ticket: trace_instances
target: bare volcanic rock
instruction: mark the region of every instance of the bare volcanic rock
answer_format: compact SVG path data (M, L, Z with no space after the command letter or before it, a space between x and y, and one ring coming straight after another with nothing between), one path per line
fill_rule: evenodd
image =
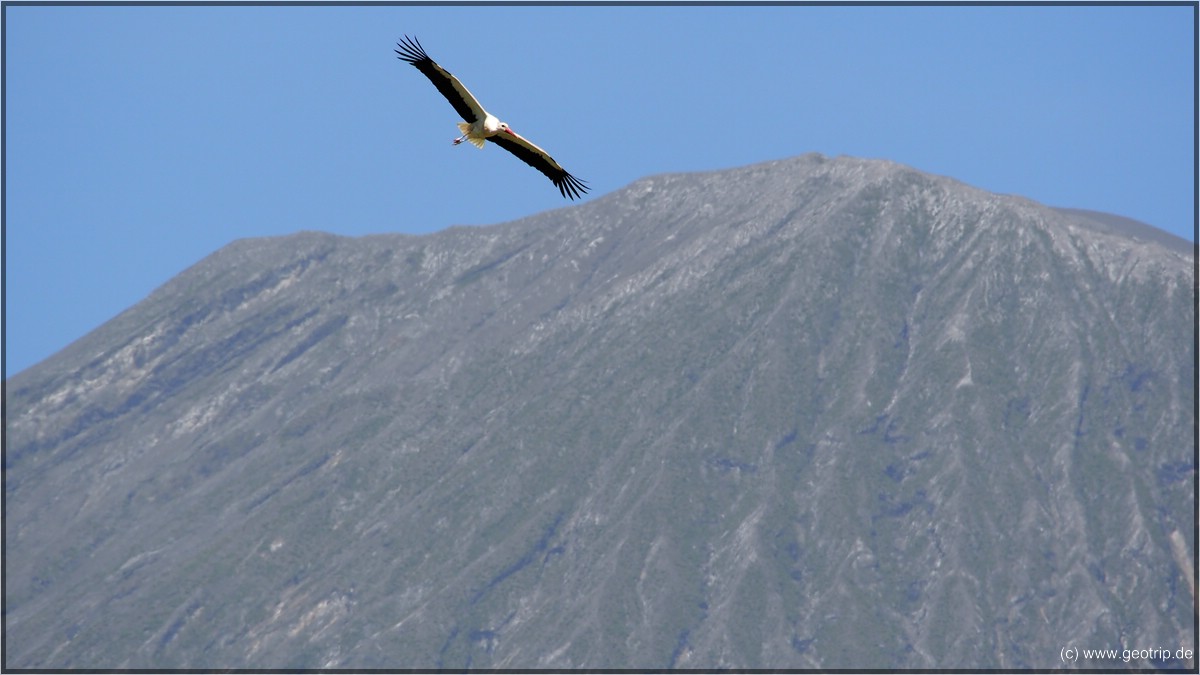
M888 162L809 155L724 172L654 176L584 204L494 226L352 239L316 233L232 242L65 350L5 382L5 666L9 668L607 668L1057 668L1069 648L1159 649L1147 659L1077 659L1089 668L1195 667L1170 650L1195 648L1195 248L1127 219L1000 196Z

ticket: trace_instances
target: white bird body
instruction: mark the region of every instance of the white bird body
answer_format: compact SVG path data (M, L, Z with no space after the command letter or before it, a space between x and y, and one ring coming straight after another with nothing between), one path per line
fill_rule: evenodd
M460 81L430 58L416 39L406 37L398 43L399 49L395 50L401 59L411 64L426 76L450 103L465 121L457 123L462 135L452 142L456 146L465 140L482 149L489 140L503 148L548 177L560 191L563 196L574 200L588 191L586 184L566 171L544 150L513 131L508 125L486 111L478 101Z
M508 125L484 110L484 117L471 123L461 122L457 124L462 136L454 140L453 144L458 145L464 140L468 141L480 149L484 148L485 141L489 138L508 129Z

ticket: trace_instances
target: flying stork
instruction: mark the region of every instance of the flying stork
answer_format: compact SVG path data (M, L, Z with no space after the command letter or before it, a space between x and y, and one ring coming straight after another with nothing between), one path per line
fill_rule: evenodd
M478 101L458 79L431 59L415 37L404 36L395 51L401 59L411 64L428 78L465 121L456 124L463 134L453 141L453 145L458 145L465 140L481 149L486 141L492 141L548 177L560 191L563 196L574 200L589 190L584 182L567 172L544 150L516 133L508 125L486 111Z

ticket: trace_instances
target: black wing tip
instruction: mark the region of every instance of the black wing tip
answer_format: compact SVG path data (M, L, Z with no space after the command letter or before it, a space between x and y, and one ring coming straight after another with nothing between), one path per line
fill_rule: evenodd
M416 65L420 62L431 61L431 60L415 36L410 38L406 35L396 44L399 48L395 50L399 58L411 64Z
M568 173L564 173L560 178L554 181L563 197L568 198L572 200L581 199L583 194L587 193L589 189L585 182Z

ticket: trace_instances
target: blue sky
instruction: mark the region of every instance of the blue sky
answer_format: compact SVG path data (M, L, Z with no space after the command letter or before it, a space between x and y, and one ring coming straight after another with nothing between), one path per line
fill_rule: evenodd
M1016 193L1047 204L1112 211L1194 240L1195 140L1194 7L866 7L191 6L175 7L5 6L5 355L8 376L35 364L109 319L211 252L237 239L318 230L348 235L431 232L453 225L490 225L569 205L544 177L499 148L451 147L457 115L425 78L391 51L401 34L417 35L433 58L461 79L486 107L591 185L593 199L650 174L726 169L811 152L889 159L998 193Z

